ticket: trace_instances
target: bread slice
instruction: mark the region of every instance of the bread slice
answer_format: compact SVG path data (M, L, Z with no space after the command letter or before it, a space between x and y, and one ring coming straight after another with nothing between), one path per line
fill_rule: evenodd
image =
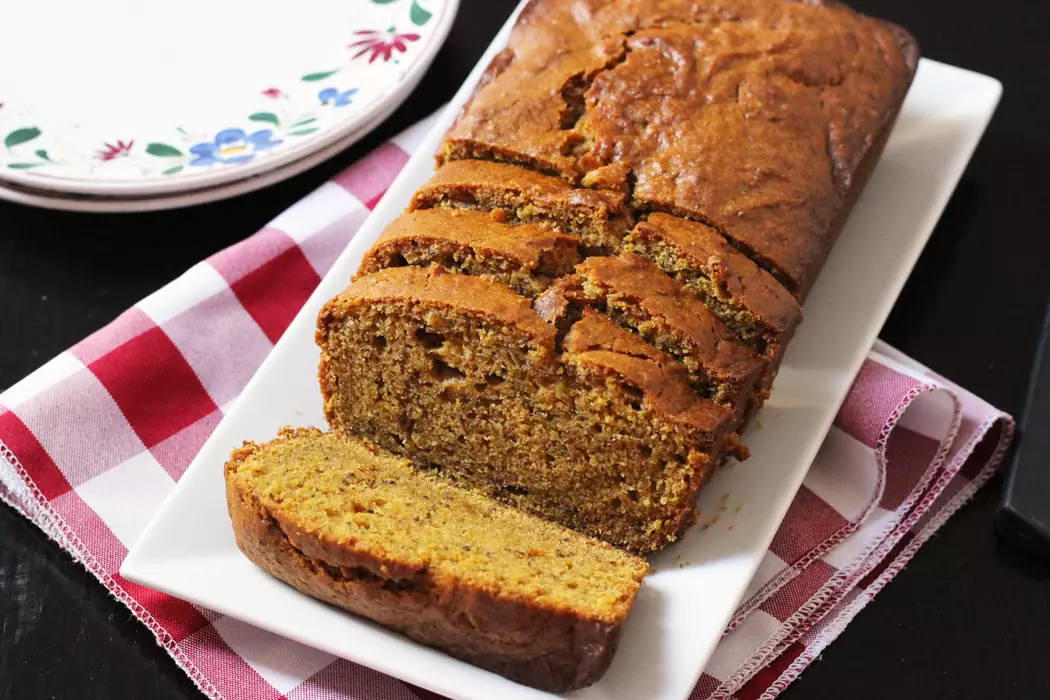
M473 664L542 690L564 692L591 684L606 671L648 566L642 559L417 471L410 463L345 434L285 429L277 439L265 444L248 443L234 452L225 469L228 505L238 545L245 555L264 570L307 594L366 617Z
M501 209L512 223L552 223L564 231L580 237L586 247L593 252L614 252L620 249L623 237L634 222L622 192L576 189L559 178L506 164L484 161L455 161L445 165L415 193L410 208L415 210L439 207L488 210Z
M503 282L525 296L535 296L548 288L552 280L569 273L580 259L581 239L558 231L548 224L508 224L503 210L483 211L439 208L406 212L390 224L362 262L359 274L366 274L389 267L408 265L422 266L439 265L451 272L479 276Z
M360 278L323 308L318 320L317 341L321 348L320 381L328 424L367 437L382 447L509 504L639 553L656 550L674 539L691 518L697 489L724 452L736 447L734 410L696 394L682 365L610 321L601 329L591 322L564 336L535 312L529 301L499 282L432 269L407 266L385 269Z
M625 240L625 249L648 259L670 276L686 286L746 345L767 358L771 364L778 363L783 351L802 318L802 311L796 299L766 271L735 249L714 229L704 224L659 213L651 213L646 220L638 223Z
M719 232L707 225L660 213L653 213L635 227L624 240L624 251L643 256L695 294L743 344L765 358L766 367L756 386L755 398L751 408L753 413L769 396L788 343L802 319L802 310L797 300L769 273L733 247Z
M607 314L622 326L636 333L651 345L680 361L688 371L692 385L700 395L736 409L742 416L751 404L755 385L764 373L766 364L762 357L738 341L704 303L680 283L672 279L652 263L633 253L625 252L617 257L592 257L577 266L575 275L560 280L548 294L552 296L563 295L570 302L590 305ZM547 300L539 300L537 308L544 310Z

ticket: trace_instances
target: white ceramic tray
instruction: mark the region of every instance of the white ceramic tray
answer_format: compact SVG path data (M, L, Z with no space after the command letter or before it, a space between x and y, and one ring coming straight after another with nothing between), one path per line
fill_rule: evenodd
M924 59L884 155L807 302L804 322L787 353L773 395L747 439L752 459L723 471L704 490L700 508L714 513L725 493L743 506L706 529L697 527L656 557L609 673L598 684L574 694L574 698L684 700L689 694L748 585L853 380L958 181L1001 95L997 80ZM536 700L550 695L505 680L302 595L254 567L236 549L225 507L222 468L229 451L244 439L267 440L286 424L324 425L316 378L318 351L313 342L314 319L321 305L345 286L367 248L432 172L432 156L442 133L469 94L482 68L506 40L506 26L437 126L306 305L177 486L128 557L120 572L127 578L392 675L453 698L467 700Z

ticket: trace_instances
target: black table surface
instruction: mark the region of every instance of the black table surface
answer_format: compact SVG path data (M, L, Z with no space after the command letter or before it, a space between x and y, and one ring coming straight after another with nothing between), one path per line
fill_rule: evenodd
M1043 0L1002 0L992 3L963 0L855 0L855 7L906 26L918 37L925 56L992 75L1006 86L1000 109L881 335L885 340L1013 414L1021 414L1033 354L1050 289L1050 240L1047 211L1050 204L1050 10ZM10 385L208 255L255 232L270 219L384 139L436 109L452 95L511 10L514 0L464 0L450 37L422 84L396 114L365 140L333 160L291 180L227 202L156 214L102 215L59 213L0 203L0 388ZM1002 483L997 479L956 515L784 696L792 700L815 698L1050 698L1050 567L998 542L992 522ZM0 506L0 700L107 698L197 699L203 697L140 623L79 565L9 508Z

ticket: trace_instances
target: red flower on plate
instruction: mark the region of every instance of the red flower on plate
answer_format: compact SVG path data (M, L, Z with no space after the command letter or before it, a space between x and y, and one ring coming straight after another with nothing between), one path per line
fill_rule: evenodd
M276 88L268 88L270 89L263 90L262 94L268 97L273 99L277 99L283 97L284 93L280 89Z
M96 158L103 161L110 161L128 155L135 141L126 142L119 140L114 144L105 143L105 148L97 152Z
M386 31L368 30L361 30L353 32L359 39L348 45L350 49L360 49L351 57L355 59L371 51L368 63L372 63L381 56L384 62L390 60L395 50L401 53L406 53L408 43L419 40L420 35L415 33L396 33L392 27Z

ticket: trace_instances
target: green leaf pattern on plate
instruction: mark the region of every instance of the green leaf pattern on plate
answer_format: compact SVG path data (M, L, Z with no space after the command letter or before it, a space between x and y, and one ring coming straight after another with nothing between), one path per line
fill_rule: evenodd
M154 156L167 158L174 157L183 157L183 152L177 148L164 143L153 142L148 144L146 148L146 153Z
M423 8L417 0L413 0L410 12L410 20L417 26L422 26L428 22L431 18L432 14Z
M279 125L280 121L277 115L271 112L257 112L249 116L248 119L252 121L269 123L275 126Z
M16 147L34 140L42 136L42 131L36 127L23 127L12 131L5 136L3 142L9 152ZM14 170L26 170L46 165L52 162L45 149L37 149L33 154L41 160L34 162L30 161L8 162L5 167ZM23 155L18 157L24 158L27 156Z
M323 80L337 73L338 69L324 72L311 73L303 76L301 80L305 82L314 82Z
M35 127L27 127L14 130L7 135L4 140L4 145L9 149L37 138L42 134L41 130Z

